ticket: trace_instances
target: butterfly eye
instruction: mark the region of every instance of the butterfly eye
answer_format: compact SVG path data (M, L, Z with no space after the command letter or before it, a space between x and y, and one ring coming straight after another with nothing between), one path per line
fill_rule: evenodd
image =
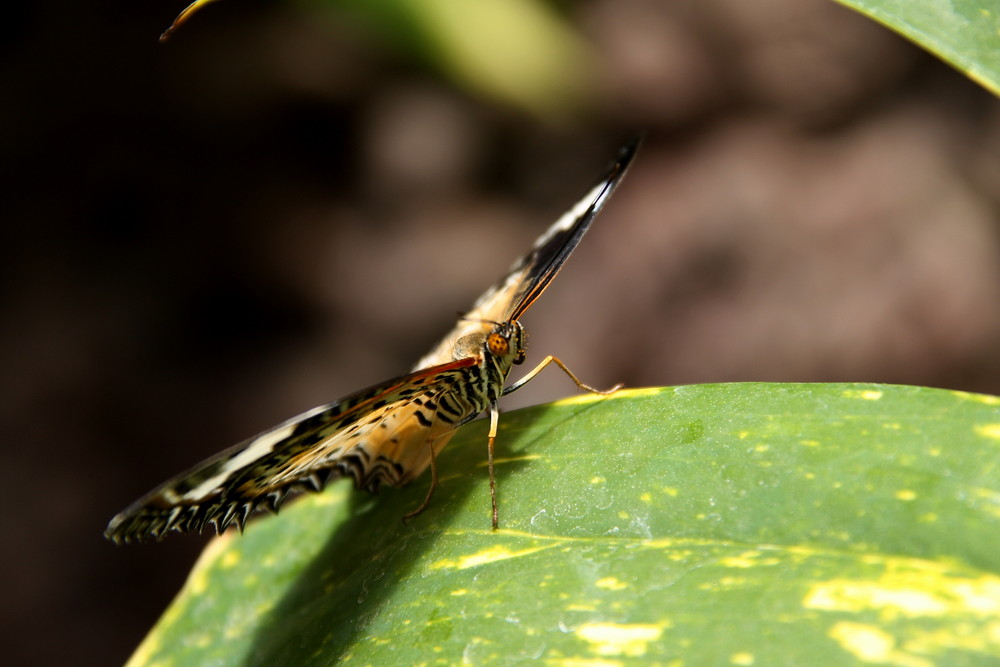
M493 332L487 338L487 347L492 354L496 356L506 356L509 352L510 347L508 339L499 333Z

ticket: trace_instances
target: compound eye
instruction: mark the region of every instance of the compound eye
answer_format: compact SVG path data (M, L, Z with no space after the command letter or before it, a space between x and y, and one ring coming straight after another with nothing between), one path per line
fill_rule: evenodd
M487 340L487 347L492 354L496 356L506 356L509 352L510 348L508 339L498 333L495 332L488 335Z

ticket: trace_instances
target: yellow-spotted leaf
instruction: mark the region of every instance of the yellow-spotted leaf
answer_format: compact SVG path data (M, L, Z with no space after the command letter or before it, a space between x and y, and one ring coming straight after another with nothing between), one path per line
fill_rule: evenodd
M133 657L132 665L512 665L538 659L549 665L687 664L692 665L983 665L1000 663L1000 398L925 388L861 384L730 384L624 391L607 398L586 396L503 415L498 443L499 531L491 531L483 422L464 428L439 458L440 484L429 509L404 525L400 518L422 502L428 480L371 498L341 483L250 524L244 537L228 535L211 543L178 597Z

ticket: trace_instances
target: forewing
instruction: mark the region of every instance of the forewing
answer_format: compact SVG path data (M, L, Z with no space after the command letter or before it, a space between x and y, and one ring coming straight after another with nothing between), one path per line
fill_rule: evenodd
M489 328L489 322L504 322L517 320L543 292L562 267L623 177L642 140L638 137L620 149L618 157L606 175L569 210L554 223L535 242L531 250L512 264L505 277L479 297L472 309L465 314L453 330L429 353L418 362L417 369L451 360L456 341L467 334Z
M578 244L623 177L638 147L639 137L620 149L619 156L605 177L568 211L553 224L535 243L531 251L513 264L507 277L500 285L496 297L491 297L489 291L482 297L483 307L497 313L496 321L515 321L523 314L547 287Z
M438 405L444 395L457 392L464 379L464 370L480 361L473 356L399 377L300 415L220 453L158 487L112 519L104 535L117 543L157 539L171 531L184 532L201 531L206 524L213 524L219 533L235 520L242 527L247 517L259 506L275 512L287 493L297 487L316 491L330 478L351 475L358 486L375 492L382 482L397 486L420 474L430 461L429 447L442 448L456 427L477 415L479 410L461 401L448 401L453 413L440 412Z

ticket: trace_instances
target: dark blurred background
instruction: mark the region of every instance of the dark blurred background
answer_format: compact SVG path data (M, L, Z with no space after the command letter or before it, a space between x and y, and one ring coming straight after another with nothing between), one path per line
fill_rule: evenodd
M107 519L140 494L199 459L306 408L405 371L535 237L600 175L618 146L643 127L649 134L629 176L557 281L524 320L531 333L531 359L557 353L589 384L633 386L745 380L897 382L1000 393L1000 106L991 95L894 34L826 0L601 0L548 4L511 1L501 16L421 15L403 2L310 2L227 0L206 6L165 45L156 40L184 3L50 0L7 7L0 32L2 195L0 478L4 508L2 607L6 665L122 664L177 590L205 539L174 537L161 544L116 549L100 537ZM509 399L507 408L555 399L576 391L561 374L551 371Z

